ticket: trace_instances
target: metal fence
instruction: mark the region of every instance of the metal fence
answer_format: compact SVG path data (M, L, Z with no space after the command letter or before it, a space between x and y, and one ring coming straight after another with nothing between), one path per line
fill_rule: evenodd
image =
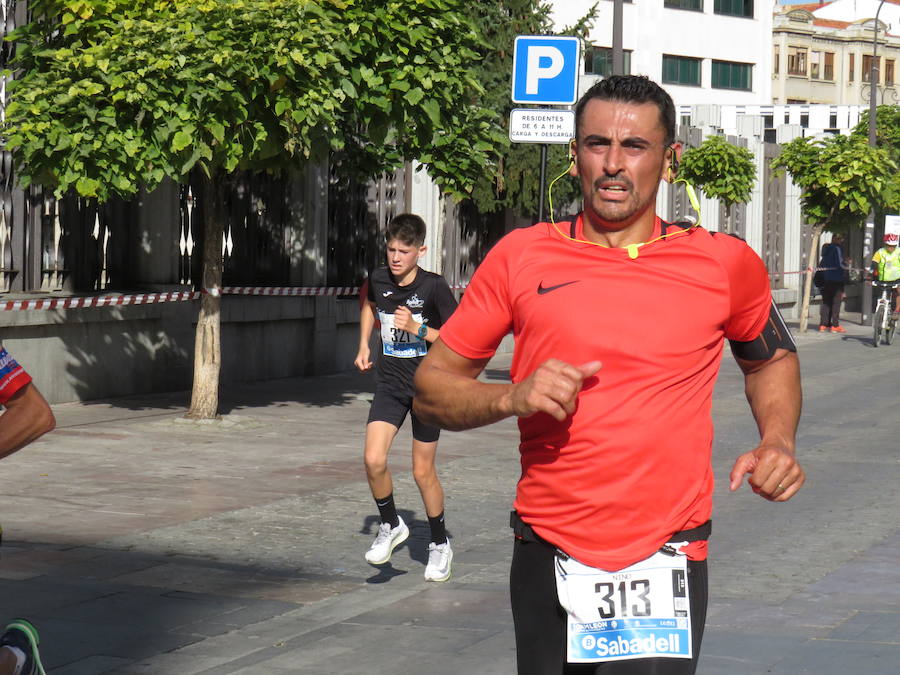
M333 163L330 168L328 199L328 224L327 279L329 285L340 286L358 285L373 268L384 263L383 229L393 217L407 210L410 175L411 169L407 166L369 182L362 182L348 177L342 172L339 164Z

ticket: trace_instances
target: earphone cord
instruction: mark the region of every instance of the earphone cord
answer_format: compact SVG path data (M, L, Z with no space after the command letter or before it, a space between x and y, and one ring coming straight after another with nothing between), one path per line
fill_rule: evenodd
M631 258L637 258L637 248L673 236L681 235L700 225L701 217L699 202L694 187L683 178L678 178L671 184L684 183L686 192L691 205L697 215L697 220L688 228L661 235L649 241L636 244L631 244L626 247ZM575 238L566 234L560 229L555 221L552 194L552 190L555 183L568 174L575 161L572 161L569 166L552 181L548 187L548 199L551 224L560 236L573 242L593 245L608 248L605 244Z

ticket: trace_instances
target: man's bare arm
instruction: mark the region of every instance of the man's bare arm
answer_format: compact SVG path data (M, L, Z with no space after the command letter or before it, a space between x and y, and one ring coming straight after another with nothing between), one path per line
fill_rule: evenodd
M46 401L33 383L28 383L14 394L5 405L6 409L0 418L0 458L8 456L50 431L55 427L55 418Z
M795 440L802 404L799 363L797 353L779 348L770 359L762 361L750 361L735 357L745 376L745 391L760 433L760 444L753 450L740 456L732 469L730 487L735 491L740 485L744 475L750 473L749 482L753 491L772 501L788 501L801 487L805 480L805 474L795 456Z
M489 359L468 359L454 352L438 338L417 370L415 379L416 393L413 407L417 416L429 423L451 430L462 430L487 425L511 416L527 417L536 412L544 412L561 421L574 412L577 398L585 379L595 374L600 368L599 361L576 366L556 360L548 360L526 379L515 384L484 383L476 379L487 363Z

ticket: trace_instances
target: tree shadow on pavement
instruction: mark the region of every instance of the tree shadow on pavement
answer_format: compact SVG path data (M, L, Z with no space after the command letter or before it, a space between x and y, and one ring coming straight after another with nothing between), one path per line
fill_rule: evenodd
M335 375L285 378L273 380L241 383L226 383L220 386L219 415L273 406L301 405L319 408L350 405L370 402L374 391L374 378L357 373L345 373ZM170 392L145 394L60 404L53 407L60 412L60 426L69 426L92 422L150 417L156 415L187 414L191 398L191 391ZM133 411L135 415L123 415L122 411Z
M869 347L875 348L873 341L873 337L869 335L864 336L852 335L845 335L841 337L841 341L846 342L856 342Z
M32 620L40 632L42 659L49 672L74 673L99 673L131 666L214 636L274 618L357 587L365 580L361 577L332 575L275 565L207 559L180 555L174 551L164 554L131 548L126 550L30 541L4 541L0 593L4 600L3 614L7 621L18 615ZM378 572L383 580L406 572L383 569Z
M264 407L281 404L298 404L315 407L327 407L349 405L362 401L367 402L371 400L375 385L374 376L351 372L331 375L288 378L255 382L225 384L220 389L219 414L227 414L236 410L257 407Z

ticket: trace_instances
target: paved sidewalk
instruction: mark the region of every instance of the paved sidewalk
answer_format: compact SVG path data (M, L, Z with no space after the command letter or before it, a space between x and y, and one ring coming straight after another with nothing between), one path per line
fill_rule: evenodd
M518 471L513 420L470 432L443 434L438 462L447 495L447 520L455 552L453 579L441 585L423 582L428 527L410 469L408 429L401 431L392 458L398 504L413 533L387 568L375 569L362 560L378 522L361 467L361 447L372 385L371 378L349 374L244 385L224 392L221 423L184 421L185 393L55 406L59 430L0 464L4 477L0 579L6 617L31 616L41 629L46 664L53 675L146 674L510 674L516 669L506 581L511 545L507 519ZM735 456L749 448L756 433L744 399L740 374L727 355L715 399L717 492L711 555L711 603L699 674L894 674L900 663L900 510L898 432L900 345L873 349L869 329L850 322L846 336L810 332L799 338L806 398L799 449L810 478L807 487L789 504L771 505L746 490L728 494L727 473ZM508 375L508 355L493 360L485 376L500 381Z

